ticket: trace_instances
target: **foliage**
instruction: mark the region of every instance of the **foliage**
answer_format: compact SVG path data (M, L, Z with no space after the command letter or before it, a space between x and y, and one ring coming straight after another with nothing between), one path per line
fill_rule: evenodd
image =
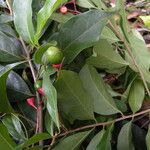
M0 124L0 149L35 149L72 150L76 149L99 150L108 150L112 149L123 150L129 150L138 149L137 146L140 143L139 147L150 149L150 126L148 126L150 109L149 110L150 103L149 99L150 95L149 89L150 85L150 54L143 38L136 29L130 29L128 22L123 0L116 1L113 8L107 0L72 0L70 1L64 0L0 0L0 99L0 113L1 117ZM50 46L58 52L54 52L49 56L53 61L44 63L43 61ZM149 28L149 17L141 16L146 26ZM53 64L55 57L62 62L59 64ZM65 6L65 13L60 9ZM62 55L52 56L59 52Z

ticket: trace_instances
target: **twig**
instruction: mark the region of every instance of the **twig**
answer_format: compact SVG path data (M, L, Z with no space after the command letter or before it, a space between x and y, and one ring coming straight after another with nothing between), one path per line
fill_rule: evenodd
M34 82L35 84L36 82L36 73L33 66L31 61L30 54L22 38L20 36L20 40L22 44L27 56L27 60L29 64L29 65L32 75ZM41 104L38 108L37 115L37 119L36 132L39 131L37 132L42 133L43 131L43 118L42 120L43 116L42 111L42 106ZM40 97L38 92L36 92L36 95L37 99L39 105L40 102ZM39 144L41 146L43 146L43 141L40 141Z
M132 51L129 46L126 40L125 39L120 33L112 24L110 21L108 22L109 24L116 34L120 39L122 41L123 41L126 48L135 66L139 72L144 85L149 97L150 97L150 92L147 84L142 71L140 67L138 65L135 59L133 53L132 55Z
M59 137L67 135L72 133L75 132L90 128L94 128L98 126L104 126L118 122L123 120L132 118L145 114L150 112L150 109L149 109L142 111L138 113L125 116L123 116L119 118L115 119L111 121L98 123L90 125L85 126L71 130L68 131L64 133L58 135L57 137Z
M36 74L33 66L31 61L29 52L22 38L20 36L20 40L22 44L27 56L27 60L29 64L30 68L33 78L34 82L36 82Z
M55 134L52 138L51 144L49 145L48 150L50 150L53 145L54 144L58 134L56 132Z
M10 12L11 17L13 14L13 13L12 9L8 0L6 0L6 3Z
M38 129L38 132L41 133L43 132L43 116L42 105L40 103L40 97L38 92L36 92L36 96L38 100L38 107L37 112L37 116L38 120L37 118L38 122L38 127L37 125ZM42 146L43 146L43 141L39 141L39 145ZM39 104L40 104L40 105L39 106Z

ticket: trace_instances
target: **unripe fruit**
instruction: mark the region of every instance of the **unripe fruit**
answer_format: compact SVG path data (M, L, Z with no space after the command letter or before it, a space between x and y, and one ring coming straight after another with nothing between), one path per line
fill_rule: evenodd
M37 90L42 87L42 81L41 80L37 80L35 84L34 83L35 90Z
M60 6L60 11L62 14L66 14L68 10L66 6L62 6L61 8Z
M63 58L63 54L61 50L57 47L52 46L48 48L44 55L44 62L53 64L57 64L61 63L61 62Z
M43 88L39 88L38 90L39 94L42 94L40 95L45 96L45 94Z

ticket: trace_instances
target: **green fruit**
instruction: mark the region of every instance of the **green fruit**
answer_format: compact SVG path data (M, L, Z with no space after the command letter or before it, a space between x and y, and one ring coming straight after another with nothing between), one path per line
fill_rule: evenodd
M35 90L37 90L42 87L42 81L41 80L37 80L35 84L34 83Z
M45 62L44 60L44 62L53 64L57 64L61 63L61 62L63 58L63 54L61 50L57 47L52 46L48 48L44 55Z

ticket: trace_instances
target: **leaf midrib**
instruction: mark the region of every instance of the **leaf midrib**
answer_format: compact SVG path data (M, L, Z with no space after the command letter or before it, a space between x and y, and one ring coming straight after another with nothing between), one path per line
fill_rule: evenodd
M69 48L71 44L72 46L72 42L73 43L79 39L85 34L88 32L89 32L89 29L90 30L94 27L101 21L107 18L106 16L100 20L98 19L97 18L98 22L93 25L89 28L88 29L88 30L86 30L81 34L79 35L81 36L79 36L72 41L64 50L64 52L67 48L68 50L68 46ZM101 18L100 16L99 18Z
M72 94L72 96L73 94L74 96L75 98L76 99L77 99L83 108L86 113L87 111L87 113L91 118L91 114L90 116L89 113L82 103L81 102L79 98L80 97L77 97L75 93L75 95L74 94L74 90L73 92L71 87L70 89L70 86L66 83L64 79L63 80L63 81L68 88L68 90L69 88Z
M96 86L95 87L99 94L104 98L104 102L105 102L112 108L118 112L120 112L112 105L111 104L108 100L107 102L107 100L103 94L99 92L99 90L94 81L92 77L90 71L89 73L89 69L88 71L90 76L89 77L91 78L91 82L92 80L94 84L92 84Z

